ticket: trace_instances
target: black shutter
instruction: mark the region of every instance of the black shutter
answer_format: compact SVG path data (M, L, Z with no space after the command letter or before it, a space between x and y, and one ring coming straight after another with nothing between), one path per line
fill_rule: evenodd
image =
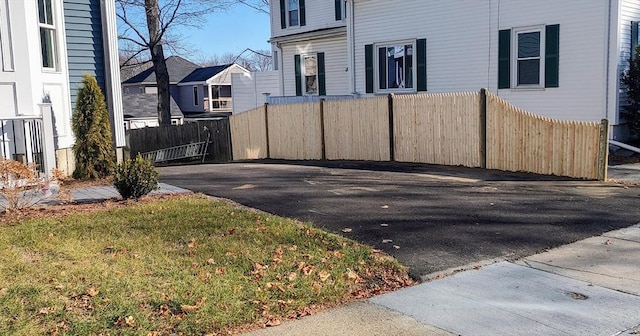
M373 44L365 45L365 79L366 93L373 93L374 91L373 85L374 81L373 50L373 46Z
M299 0L299 12L300 18L299 20L300 26L305 26L306 24L306 20L305 1L303 0Z
M324 96L326 95L325 74L325 56L323 52L321 53L317 53L317 57L318 79L318 84L319 94L320 96Z
M505 30L499 30L498 51L498 89L503 89L510 88L511 75L510 71L511 39L511 29Z
M301 64L301 59L300 55L294 55L294 60L295 64L294 69L295 67L295 80L296 96L301 96L302 94L302 85Z
M552 88L559 87L559 25L546 25L545 40L545 88Z
M417 73L417 91L427 91L427 65L426 61L427 55L427 50L426 39L417 39L416 43Z
M285 0L280 0L280 14L281 28L284 29L287 27L286 13Z
M335 20L338 21L342 20L343 16L342 11L342 2L345 0L335 0Z
M632 59L635 58L636 54L636 48L638 44L638 40L639 22L635 21L631 21L631 35L630 54Z

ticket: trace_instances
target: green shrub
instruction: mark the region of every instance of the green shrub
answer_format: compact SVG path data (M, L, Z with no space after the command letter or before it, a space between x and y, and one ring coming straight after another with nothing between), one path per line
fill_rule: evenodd
M143 158L139 153L135 159L127 159L116 167L114 177L114 185L121 196L125 199L133 198L138 199L143 196L158 188L158 178L159 174L149 159Z
M107 177L112 173L115 162L115 152L113 148L109 118L104 96L95 78L88 74L84 74L82 86L79 90L72 120L73 131L76 138L73 148L76 166L72 176L77 179L95 179Z

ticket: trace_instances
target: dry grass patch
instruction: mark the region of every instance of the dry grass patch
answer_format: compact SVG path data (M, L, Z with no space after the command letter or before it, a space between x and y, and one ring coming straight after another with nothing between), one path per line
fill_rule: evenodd
M98 211L25 220L0 226L0 334L23 335L51 334L55 335L114 334L146 335L228 333L253 327L278 324L283 319L300 317L320 308L412 284L405 269L394 260L358 243L317 229L308 224L241 209L223 201L213 201L198 194L184 197L137 203Z

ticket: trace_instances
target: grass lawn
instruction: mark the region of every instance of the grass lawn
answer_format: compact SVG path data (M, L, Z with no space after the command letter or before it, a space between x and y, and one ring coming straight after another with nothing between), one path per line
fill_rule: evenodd
M91 335L108 334L143 335L231 333L265 325L277 325L283 319L304 316L317 309L349 300L394 289L411 283L404 268L394 260L358 243L317 229L308 224L239 208L224 201L212 200L200 195L190 195L105 210L21 220L17 222L0 224L0 335Z

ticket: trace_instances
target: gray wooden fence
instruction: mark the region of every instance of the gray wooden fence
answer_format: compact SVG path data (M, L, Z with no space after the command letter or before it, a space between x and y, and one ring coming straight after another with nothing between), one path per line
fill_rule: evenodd
M182 125L175 125L134 129L127 131L127 142L129 149L130 157L135 157L136 153L141 153L204 141L207 139L207 134L210 133L210 140L205 161L222 162L227 162L231 160L231 141L229 125L229 120L226 118L219 120L209 120L186 122Z

